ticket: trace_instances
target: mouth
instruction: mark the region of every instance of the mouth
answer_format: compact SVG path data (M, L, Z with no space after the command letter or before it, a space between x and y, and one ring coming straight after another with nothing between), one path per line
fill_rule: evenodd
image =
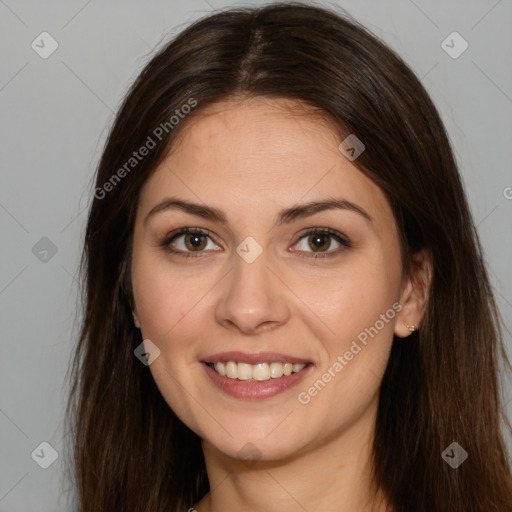
M298 364L274 362L262 362L255 365L236 361L217 362L216 363L208 362L204 363L216 371L221 376L242 381L257 381L261 382L286 376L299 372L305 368L307 364Z
M206 358L201 362L212 382L225 393L237 398L252 399L257 400L271 397L286 390L295 385L307 375L315 366L311 361L274 353L256 354L232 353L219 354Z

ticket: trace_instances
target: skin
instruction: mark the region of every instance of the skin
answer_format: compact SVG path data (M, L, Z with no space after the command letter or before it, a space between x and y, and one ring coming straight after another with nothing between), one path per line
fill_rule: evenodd
M199 512L310 510L365 511L384 510L384 496L370 491L370 453L374 432L379 389L389 356L393 335L405 337L411 334L406 324L419 326L425 307L426 294L421 277L425 275L428 260L419 253L411 281L403 276L397 225L383 192L339 152L340 137L328 122L312 115L290 100L231 98L188 120L173 149L141 190L134 232L132 271L135 322L145 339L150 339L161 351L149 368L165 400L186 425L201 436L211 490L194 508ZM200 361L208 355L233 350L250 353L273 351L307 359L315 366L299 385L266 400L243 400L226 395L212 384ZM402 308L330 382L305 405L299 402L298 393L308 390L366 328L371 326L398 301ZM358 213L345 209L331 209L278 226L272 226L281 209L335 197L354 203L372 218L371 222ZM212 237L204 237L200 256L187 258L166 251L158 242L182 226L210 230ZM144 220L153 207L169 196L222 209L227 219L227 225L175 209L164 210ZM353 247L343 249L334 238L327 237L322 250L333 257L314 259L319 250L303 232L308 228L331 228L349 239ZM249 264L235 250L248 235L256 239L263 252ZM197 254L186 234L172 241L176 250Z

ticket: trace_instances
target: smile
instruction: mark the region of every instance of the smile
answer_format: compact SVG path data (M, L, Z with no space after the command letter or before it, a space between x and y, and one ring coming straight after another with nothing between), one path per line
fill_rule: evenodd
M247 363L231 361L226 362L206 363L219 374L226 377L243 381L248 381L252 380L259 381L266 381L290 375L301 371L307 364L298 364L274 362L264 362L253 365Z
M296 385L315 368L315 364L308 360L288 355L269 352L254 354L250 354L239 352L225 352L204 358L201 362L211 383L222 392L236 398L259 400L269 398L281 393Z

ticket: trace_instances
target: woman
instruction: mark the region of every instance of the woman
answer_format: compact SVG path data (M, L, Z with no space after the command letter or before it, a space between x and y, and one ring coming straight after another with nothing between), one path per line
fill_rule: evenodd
M81 511L335 510L340 511L512 511L512 478L500 424L503 416L498 383L498 357L505 357L497 312L477 236L445 130L435 108L418 79L396 55L361 26L330 11L298 2L222 11L190 25L151 60L134 83L118 113L99 164L84 248L85 313L76 358L71 402L78 497Z

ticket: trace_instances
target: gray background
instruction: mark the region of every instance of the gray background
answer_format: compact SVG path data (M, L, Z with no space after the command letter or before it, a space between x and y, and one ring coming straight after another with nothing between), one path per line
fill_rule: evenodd
M77 329L74 325L78 291L76 277L87 208L92 196L92 177L113 115L125 91L157 47L198 17L234 2L215 0L190 0L187 4L168 1L135 2L131 1L30 1L0 0L0 69L1 153L0 223L3 243L0 273L1 354L0 363L0 512L68 510L69 483L65 463L66 443L62 432L67 391L66 372ZM333 3L344 8L394 48L417 73L438 106L453 143L484 248L497 298L509 332L512 326L512 272L510 266L512 250L512 156L512 0L433 1L419 0L368 1L342 0ZM43 440L49 442L60 455L48 469L42 469L30 456ZM454 59L447 54L440 44L455 30L470 44L465 53ZM58 48L47 60L40 57L30 45L45 30L58 42ZM504 387L507 400L512 399L510 380ZM460 41L447 39L454 51L461 48ZM505 334L509 350L512 345L510 333ZM512 403L506 407L510 416ZM52 243L58 251L52 254Z

